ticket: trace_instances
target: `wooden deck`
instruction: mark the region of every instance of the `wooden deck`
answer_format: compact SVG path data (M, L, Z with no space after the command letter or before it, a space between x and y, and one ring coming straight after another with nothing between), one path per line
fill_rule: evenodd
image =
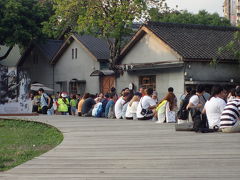
M0 180L6 180L12 179L17 180L82 180L166 180L188 180L192 179L197 180L240 180L240 134L234 134L212 133L205 134L190 132L175 132L174 128L174 124L159 124L149 121L139 121L108 119L103 119L83 118L67 116L39 116L37 117L20 117L18 118L45 122L59 128L64 134L64 140L58 147L28 162L6 172L0 173Z

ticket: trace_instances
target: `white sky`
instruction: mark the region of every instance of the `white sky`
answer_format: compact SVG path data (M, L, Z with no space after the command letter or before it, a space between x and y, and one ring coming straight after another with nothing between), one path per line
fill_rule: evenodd
M178 10L188 10L189 12L196 13L200 10L206 9L205 10L211 13L215 13L216 12L221 16L223 16L223 8L222 8L224 0L166 0L166 4L167 3L169 7L174 8L178 5Z

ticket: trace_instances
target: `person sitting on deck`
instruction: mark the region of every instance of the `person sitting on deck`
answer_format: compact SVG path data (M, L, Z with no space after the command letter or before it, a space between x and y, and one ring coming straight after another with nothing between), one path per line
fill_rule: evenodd
M229 133L240 132L240 96L240 87L237 87L236 90L235 95L236 93L236 99L232 100L233 101L228 102L223 111L220 120L220 129L225 133Z

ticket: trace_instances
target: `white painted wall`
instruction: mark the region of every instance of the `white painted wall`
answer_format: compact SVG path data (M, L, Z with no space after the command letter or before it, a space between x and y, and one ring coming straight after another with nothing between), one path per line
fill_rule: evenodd
M148 63L166 61L177 61L178 59L179 58L175 55L173 53L161 40L157 39L151 35L147 34L142 37L141 39L130 51L124 58L122 61L122 64L126 64L143 63Z
M156 76L156 90L158 93L158 97L160 101L166 94L169 87L173 87L174 88L174 92L179 100L180 96L184 93L184 73L183 68L174 68L170 69L162 69L157 73L151 73L151 71L141 71L128 73L126 72L121 76L117 79L117 89L119 94L122 88L128 87L129 83L133 82L136 87L136 90L140 89L139 88L139 76L157 75Z
M179 101L180 96L184 93L184 73L182 68L174 68L172 69L167 69L161 70L161 73L157 74L156 79L156 91L157 89L159 99L162 99L167 93L167 91L169 87L173 87L174 89L174 93L177 97Z
M83 49L81 45L77 42L73 41L69 47L68 47L60 58L56 63L54 67L54 75L55 83L59 81L67 81L68 83L68 90L69 88L69 83L72 79L85 80L86 80L86 92L93 93L98 93L99 91L99 77L90 77L90 75L94 70L95 69L99 69L99 62L92 58L85 49ZM77 59L72 59L72 49L76 47L78 52ZM59 86L55 86L55 91L59 91Z

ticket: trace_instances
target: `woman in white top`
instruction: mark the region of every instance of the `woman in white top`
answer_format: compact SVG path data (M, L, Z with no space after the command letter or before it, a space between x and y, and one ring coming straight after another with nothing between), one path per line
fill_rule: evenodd
M137 92L136 92L130 102L127 107L127 109L126 113L125 118L130 120L135 119L137 119L137 114L136 116L137 108L138 104L141 97L141 93Z
M221 86L214 86L212 89L212 95L211 97L206 103L203 110L203 113L206 113L208 121L209 129L218 129L220 126L220 118L223 110L226 105L226 102L222 99L226 96L225 92Z

